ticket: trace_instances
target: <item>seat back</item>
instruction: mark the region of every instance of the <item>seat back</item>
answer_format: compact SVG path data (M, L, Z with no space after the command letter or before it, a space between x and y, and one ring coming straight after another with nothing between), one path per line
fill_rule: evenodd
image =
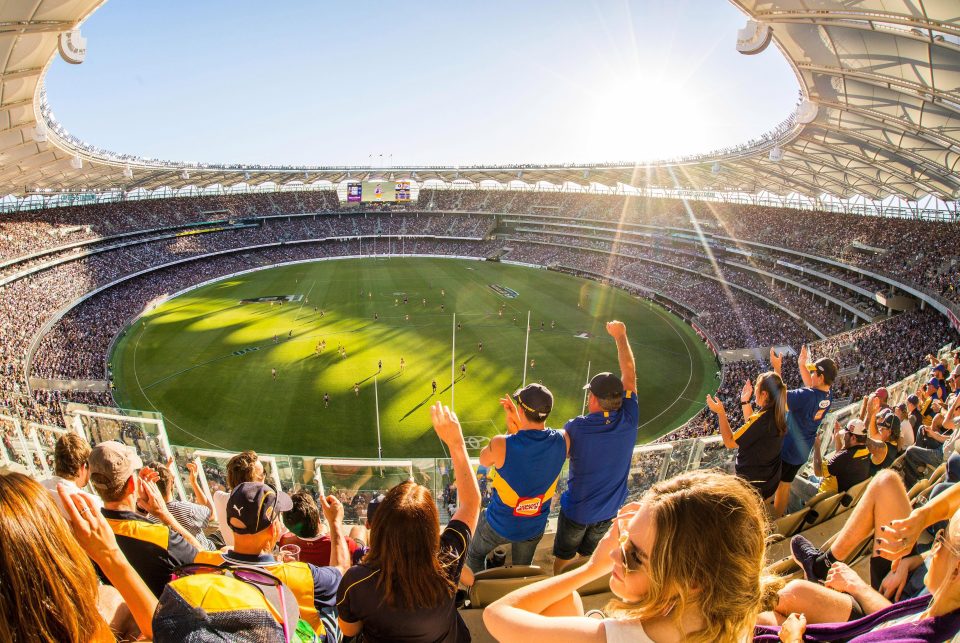
M830 495L821 499L810 506L810 513L806 521L808 526L813 526L830 519L836 512L841 505L841 503L845 496L844 492Z
M474 582L469 591L470 608L482 608L515 590L548 577L546 573L538 566L518 565L496 568L479 572L474 575Z
M784 516L774 521L773 530L773 536L776 541L791 537L797 533L804 527L806 518L810 511L810 507L805 506L800 510Z

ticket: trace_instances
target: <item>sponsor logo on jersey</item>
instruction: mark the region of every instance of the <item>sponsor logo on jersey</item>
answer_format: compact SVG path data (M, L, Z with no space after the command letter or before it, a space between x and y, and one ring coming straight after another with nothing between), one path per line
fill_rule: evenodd
M540 515L543 503L543 495L530 498L519 498L513 512L515 516L528 517L536 516Z

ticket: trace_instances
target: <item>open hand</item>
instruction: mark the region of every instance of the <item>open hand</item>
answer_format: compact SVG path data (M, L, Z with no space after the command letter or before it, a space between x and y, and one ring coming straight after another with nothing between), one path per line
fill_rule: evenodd
M439 402L430 407L431 418L434 430L442 441L449 446L456 444L463 441L462 429L456 414L448 407Z
M772 367L775 372L780 373L782 365L782 356L776 352L775 348L771 347L769 359Z
M741 402L747 401L748 402L752 399L754 390L752 382L748 379L745 383L741 390L740 399Z
M881 526L880 530L883 535L878 539L877 552L883 558L896 561L909 553L913 547L925 526L925 522L917 511L913 511L906 518L893 521L887 525Z
M83 550L101 567L106 567L105 562L112 556L116 556L120 552L113 531L90 497L78 493L70 494L63 484L57 484L57 492L66 511L72 532Z
M706 403L709 409L713 412L718 414L725 413L725 409L723 403L719 398L715 398L708 394L706 397Z

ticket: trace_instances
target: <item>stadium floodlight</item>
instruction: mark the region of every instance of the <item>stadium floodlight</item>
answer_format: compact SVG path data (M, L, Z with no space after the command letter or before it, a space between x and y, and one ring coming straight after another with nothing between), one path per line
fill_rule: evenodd
M781 161L783 158L783 151L779 146L775 146L769 153L769 160L776 163Z
M132 179L133 177L133 172L131 166L127 165L124 169L123 172L123 176L128 179Z
M47 133L45 125L39 122L34 126L32 133L32 137L35 142L47 142Z
M82 158L78 155L74 155L70 162L71 167L75 169L81 169L83 165Z

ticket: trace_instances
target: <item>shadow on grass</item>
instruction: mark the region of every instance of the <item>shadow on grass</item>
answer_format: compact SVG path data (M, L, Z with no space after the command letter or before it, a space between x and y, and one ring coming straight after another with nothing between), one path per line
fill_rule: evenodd
M431 394L424 398L421 402L417 404L412 408L404 415L400 418L399 422L401 422L419 409L431 399L434 396L432 392Z

